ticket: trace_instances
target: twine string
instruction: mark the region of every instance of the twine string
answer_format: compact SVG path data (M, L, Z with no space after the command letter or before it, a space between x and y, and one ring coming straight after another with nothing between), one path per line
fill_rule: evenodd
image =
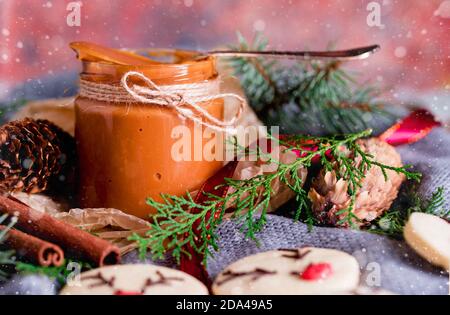
M242 113L246 104L245 99L238 95L233 93L218 93L219 89L219 80L214 80L191 84L165 85L159 86L143 74L135 71L129 71L123 75L119 85L96 83L85 80L80 80L80 96L101 101L116 102L149 104L169 107L175 109L180 116L199 124L217 131L234 134L236 132L235 125ZM212 115L199 104L205 102L221 99L228 97L238 99L239 105L237 111L231 119L226 121L218 119ZM129 83L131 77L141 79L145 84L145 86Z

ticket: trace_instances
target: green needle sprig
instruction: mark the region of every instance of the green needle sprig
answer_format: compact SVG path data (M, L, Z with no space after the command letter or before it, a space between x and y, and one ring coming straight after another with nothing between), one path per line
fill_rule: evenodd
M212 251L218 249L216 230L219 224L223 222L227 210L232 209L231 219L241 223L244 237L257 241L257 234L264 226L266 222L270 201L274 194L272 183L278 178L284 183L295 193L295 199L298 205L296 209L295 218L299 219L304 210L306 215L306 222L311 225L315 222L308 205L307 193L303 187L304 183L298 174L300 169L311 166L314 159L319 158L326 169L338 169L337 176L350 182L348 194L355 200L357 191L364 177L364 172L372 167L380 167L385 175L387 169L404 174L409 179L418 180L421 174L408 171L409 166L401 167L394 167L377 162L371 155L364 152L358 144L356 140L369 136L372 131L366 130L357 133L340 136L324 137L294 136L279 142L288 150L294 150L299 153L297 159L291 163L283 163L272 158L268 159L267 163L277 163L278 167L276 171L255 176L249 179L237 179L225 178L225 185L230 186L229 193L223 197L211 195L208 201L202 204L197 204L189 193L185 196L162 195L163 202L159 202L151 198L147 198L147 204L157 210L149 226L149 231L143 236L135 234L129 239L137 241L142 259L149 249L155 259L162 259L169 251L178 262L182 254L190 255L185 249L188 244L197 252L203 255L205 264L208 257L212 255ZM354 218L352 210L354 205L354 201L345 211L348 222L352 222ZM306 149L304 143L313 143L315 150ZM361 163L355 164L354 157L361 156ZM188 210L194 208L200 210L194 214ZM343 154L344 149L351 152L351 154ZM331 154L333 161L328 160Z
M383 124L387 126L392 124L396 118L394 114L385 110L383 104L378 98L381 93L380 89L374 85L367 82L363 84L358 84L355 73L344 70L341 63L337 61L323 62L313 60L296 63L284 63L262 57L258 58L233 57L227 60L234 73L239 79L250 105L262 121L267 125L281 126L283 133L300 133L331 134L354 133ZM235 50L248 50L265 51L268 46L268 41L261 33L257 32L251 44L238 32L238 43L229 47Z

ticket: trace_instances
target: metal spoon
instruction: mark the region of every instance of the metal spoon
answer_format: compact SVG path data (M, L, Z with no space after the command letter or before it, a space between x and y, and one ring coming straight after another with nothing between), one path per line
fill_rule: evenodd
M285 59L310 60L327 59L340 60L344 61L349 60L356 60L365 59L380 49L379 44L345 50L327 51L250 51L228 50L220 50L210 51L201 55L212 55L224 57L245 57L252 58L265 56L270 58Z

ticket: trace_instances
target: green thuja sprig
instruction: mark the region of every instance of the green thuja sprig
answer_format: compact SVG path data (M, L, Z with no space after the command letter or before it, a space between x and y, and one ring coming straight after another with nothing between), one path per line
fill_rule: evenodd
M218 250L216 229L223 220L228 209L232 209L231 218L242 224L242 230L245 237L257 241L257 234L265 224L267 219L266 215L269 208L271 199L274 195L273 186L274 181L279 179L289 187L295 194L295 198L298 204L296 211L295 218L300 218L302 211L306 211L306 222L311 224L315 221L308 207L307 193L303 188L303 182L298 173L302 168L310 166L318 156L326 168L338 167L337 176L350 182L348 193L353 201L364 177L364 172L372 167L380 167L384 175L388 169L399 173L403 173L409 179L420 179L420 174L408 171L408 167L394 167L377 162L371 155L366 153L359 147L357 140L370 135L370 130L343 136L324 137L294 136L279 142L289 150L294 150L298 157L293 163L284 163L270 157L266 163L277 163L276 171L255 176L249 179L236 179L226 178L224 183L230 187L229 193L222 197L211 195L207 202L200 204L196 203L190 194L183 196L162 195L163 202L159 202L151 198L147 198L147 204L157 210L149 226L149 231L143 236L135 234L129 239L137 241L141 257L144 257L149 248L155 259L164 258L167 250L179 261L182 254L190 255L185 251L186 245L190 245L195 251L203 255L205 264L208 257L213 254L211 250ZM353 222L353 202L346 211L346 220ZM303 144L312 142L315 150L308 149ZM356 156L361 156L362 163L353 163ZM352 154L342 154L342 148L346 148ZM188 210L194 208L200 210L194 214ZM330 153L333 157L333 164L328 160Z

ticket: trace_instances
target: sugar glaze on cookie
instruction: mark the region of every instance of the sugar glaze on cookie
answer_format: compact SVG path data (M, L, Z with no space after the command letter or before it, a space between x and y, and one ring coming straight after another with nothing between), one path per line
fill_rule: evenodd
M354 257L344 252L331 249L307 247L296 249L285 249L269 251L246 257L232 264L219 274L213 283L212 290L214 294L236 295L257 294L342 294L357 288L360 274L358 263Z

